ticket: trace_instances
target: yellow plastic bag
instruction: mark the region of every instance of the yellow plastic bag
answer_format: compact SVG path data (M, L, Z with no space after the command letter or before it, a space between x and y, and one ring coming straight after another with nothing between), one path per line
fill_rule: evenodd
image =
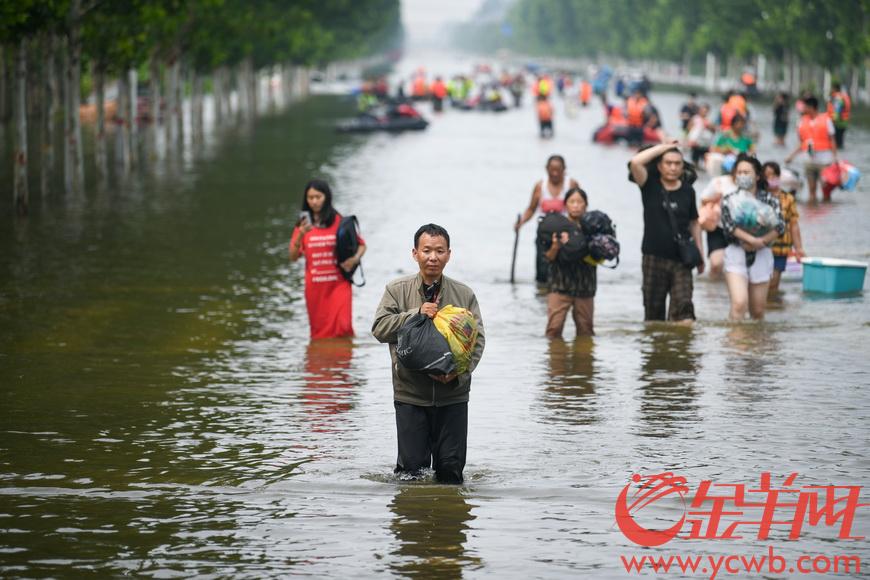
M447 305L439 310L433 321L437 329L446 339L449 345L456 364L456 373L461 374L467 372L476 341L478 330L477 323L471 311L451 305Z

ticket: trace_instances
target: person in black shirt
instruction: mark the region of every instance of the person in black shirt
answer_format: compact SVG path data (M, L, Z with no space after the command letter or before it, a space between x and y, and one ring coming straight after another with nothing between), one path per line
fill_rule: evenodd
M775 96L773 104L773 110L774 122L773 129L777 146L785 146L785 137L788 130L789 118L789 95L784 92L780 92Z
M694 190L684 171L685 165L682 155L677 147L677 140L639 151L629 163L630 179L640 186L644 211L644 232L642 244L643 295L646 321L665 320L666 304L669 295L671 300L667 308L667 319L673 321L694 320L692 269L683 265L676 240L677 234L688 238L690 234L702 257L703 251ZM678 231L674 231L665 205L667 197L670 201ZM698 267L698 274L703 273L705 264L702 260Z

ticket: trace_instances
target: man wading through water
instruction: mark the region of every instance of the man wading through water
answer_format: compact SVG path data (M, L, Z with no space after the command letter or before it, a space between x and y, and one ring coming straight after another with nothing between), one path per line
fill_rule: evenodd
M639 151L629 163L630 178L640 187L644 212L644 231L642 243L642 290L646 321L665 320L667 297L671 300L667 308L667 319L671 321L685 321L689 323L694 320L692 267L682 263L677 237L696 246L699 254L696 266L699 274L704 272L703 250L694 189L687 179L683 157L674 141Z
M394 280L387 285L375 316L372 333L379 342L388 343L391 358L398 445L398 456L395 473L417 475L422 470L433 466L437 482L462 484L466 456L468 405L471 375L481 358L484 348L484 329L477 300L473 292L468 286L442 275L451 253L449 235L445 229L435 224L426 224L415 233L412 255L419 266L419 273ZM398 331L410 317L418 313L434 318L440 306L447 305L465 308L472 312L478 325L478 334L468 371L460 375L432 375L405 369L398 361L396 353Z

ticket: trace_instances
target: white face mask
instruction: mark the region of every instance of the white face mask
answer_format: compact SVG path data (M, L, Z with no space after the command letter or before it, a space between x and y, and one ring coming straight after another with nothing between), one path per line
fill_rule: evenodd
M735 184L738 188L746 190L750 190L756 182L754 176L742 174L735 177Z

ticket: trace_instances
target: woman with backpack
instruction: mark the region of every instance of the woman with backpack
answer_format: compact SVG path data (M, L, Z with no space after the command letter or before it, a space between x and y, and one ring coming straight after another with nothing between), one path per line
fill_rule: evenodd
M586 238L582 230L581 221L587 209L588 199L586 192L578 187L571 187L564 197L564 202L570 224L566 223L568 231L553 232L550 248L543 255L549 263L549 292L547 298L547 306L548 316L546 334L547 338L561 338L568 312L571 311L576 326L577 336L590 336L594 334L593 326L594 298L597 287L596 267L584 261Z
M305 257L305 297L312 339L353 336L352 317L352 283L345 274L355 270L366 250L365 241L357 235L358 247L354 255L338 263L336 256L336 243L341 217L332 206L332 193L328 184L321 180L312 180L305 185L301 215L293 232L289 248L290 262L295 262L301 257Z

